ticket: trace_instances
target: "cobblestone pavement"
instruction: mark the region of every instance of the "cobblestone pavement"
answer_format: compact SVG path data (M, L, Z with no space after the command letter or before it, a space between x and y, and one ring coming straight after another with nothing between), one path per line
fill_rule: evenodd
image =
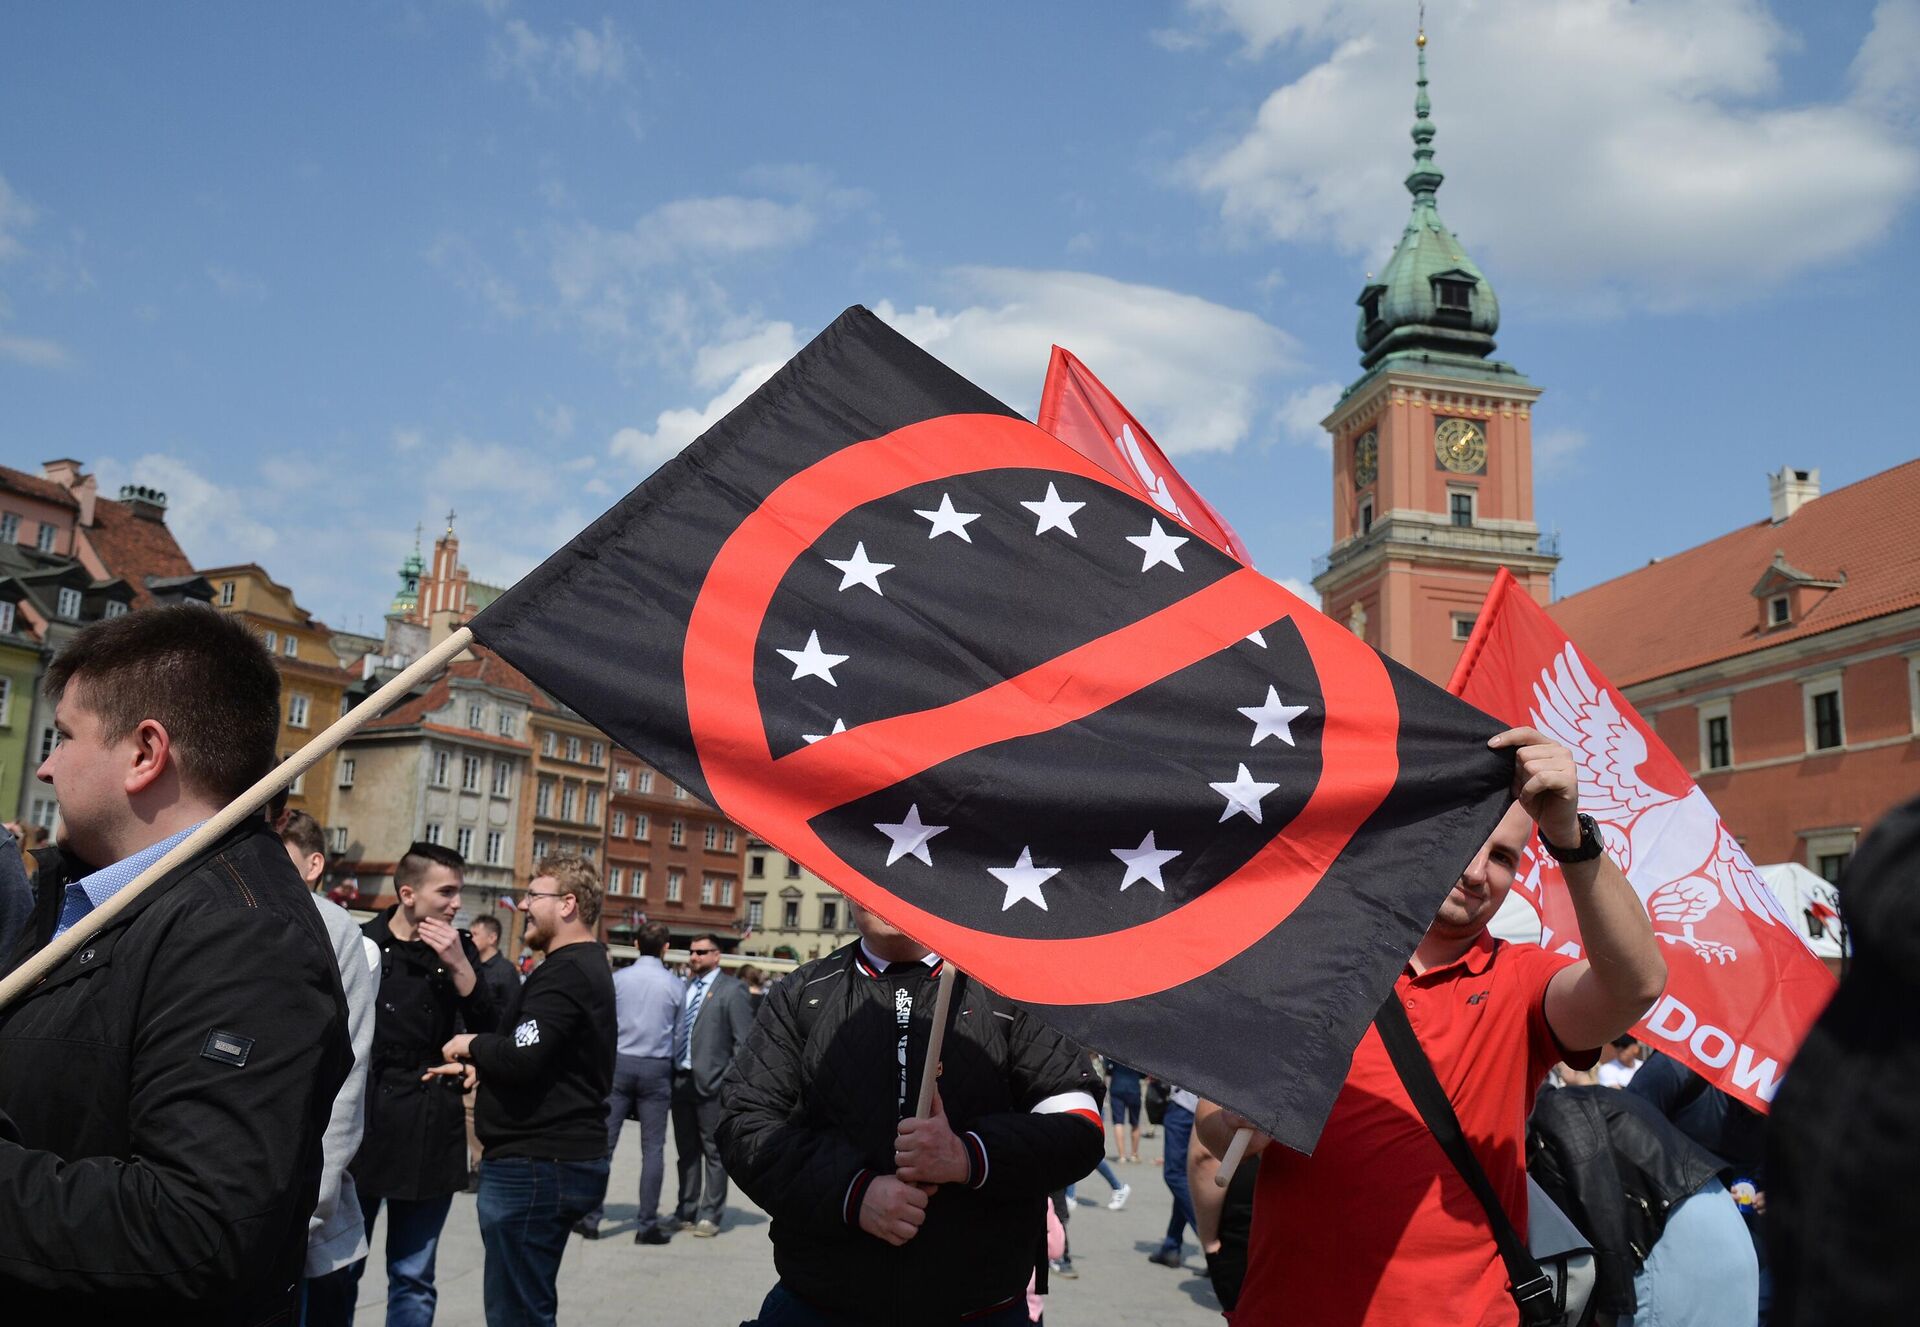
M664 1247L635 1246L631 1241L639 1170L639 1130L630 1122L614 1159L606 1220L600 1241L571 1238L561 1272L559 1322L567 1327L598 1327L668 1321L680 1327L730 1327L752 1320L775 1277L765 1215L732 1187L724 1230L716 1239L696 1239L683 1231ZM1045 1315L1048 1327L1178 1327L1222 1323L1193 1235L1187 1234L1185 1269L1176 1270L1149 1264L1144 1256L1158 1248L1172 1205L1159 1168L1160 1137L1142 1143L1142 1164L1114 1166L1134 1191L1122 1212L1106 1210L1111 1191L1097 1173L1079 1186L1068 1233L1077 1280L1055 1279ZM439 1325L456 1327L482 1323L482 1252L472 1195L459 1195L453 1205L438 1257ZM375 1256L368 1261L357 1316L360 1327L381 1327L385 1294L383 1216L374 1233ZM664 1210L671 1211L675 1180L672 1143L669 1138Z

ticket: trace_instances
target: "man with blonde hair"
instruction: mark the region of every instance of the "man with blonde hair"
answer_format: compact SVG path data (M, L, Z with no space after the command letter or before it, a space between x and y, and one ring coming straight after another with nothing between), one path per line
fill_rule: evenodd
M557 1276L571 1227L604 1200L609 1167L605 1114L614 1075L617 1031L614 990L607 951L596 936L602 897L598 870L582 856L563 854L541 858L522 898L525 943L544 955L501 1020L501 1033L456 1035L445 1046L446 1063L428 1075L479 1074L475 1127L484 1148L477 1209L485 1253L484 1296L489 1327L553 1323L557 1309Z

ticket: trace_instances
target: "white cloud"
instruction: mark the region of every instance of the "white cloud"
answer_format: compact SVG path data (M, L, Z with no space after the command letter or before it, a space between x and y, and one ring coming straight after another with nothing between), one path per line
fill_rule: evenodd
M438 235L425 252L428 261L445 274L456 288L479 302L502 320L512 320L522 316L526 308L515 285L495 269L465 237L449 232Z
M1320 424L1339 401L1343 388L1338 381L1325 381L1290 393L1279 409L1279 420L1283 431L1290 440L1315 446L1324 452L1330 449L1330 439Z
M206 268L206 275L218 293L224 298L257 301L265 299L269 292L265 282L259 278L220 263L209 263Z
M68 367L72 362L72 356L66 348L57 342L49 339L13 334L0 330L0 358L36 368L55 369Z
M149 453L124 464L114 458L102 458L96 465L102 494L116 494L122 484L137 484L159 489L167 495L166 524L196 566L262 560L279 544L275 527L246 514L263 509L249 485L231 489L208 478L187 461L169 453Z
M1321 604L1319 594L1307 581L1292 576L1270 577L1283 587L1310 605L1317 607Z
M608 441L609 454L634 466L641 475L651 472L716 423L777 371L799 348L790 323L771 323L699 352L708 385L731 370L731 380L702 407L666 410L657 415L651 431L631 426L620 428Z
M1577 468L1578 458L1588 442L1588 435L1581 431L1563 428L1546 431L1535 436L1533 443L1533 456L1536 475L1541 478L1559 477Z
M609 18L603 18L597 30L579 26L551 36L538 32L522 19L509 19L490 43L489 64L494 77L518 79L537 98L550 82L557 82L578 91L624 82L631 50Z
M1483 0L1448 10L1431 31L1429 53L1443 215L1499 286L1502 273L1525 274L1535 287L1664 307L1745 296L1814 266L1855 254L1880 239L1920 185L1920 148L1892 117L1891 106L1912 104L1914 0L1883 2L1852 73L1852 91L1828 100L1779 105L1780 63L1798 44L1755 0L1677 0L1660 6L1601 0L1579 5L1541 5L1532 0ZM1377 34L1404 32L1407 15L1399 0L1188 0L1202 24L1237 36L1250 56L1289 46L1320 61L1270 95L1238 142L1198 153L1187 163L1190 179L1236 228L1282 240L1333 242L1378 266L1398 234L1409 202L1399 182L1408 170L1414 50Z
M428 473L428 488L433 491L514 494L535 500L546 498L554 489L553 458L543 451L498 441L475 439L460 435L436 442L430 450L434 460Z
M542 428L553 437L562 440L571 437L575 429L576 419L574 409L563 403L554 405L550 410L536 408L535 415Z
M1052 344L1060 344L1084 361L1141 420L1168 454L1230 449L1252 432L1265 380L1295 367L1295 340L1253 314L1182 293L1086 273L976 267L950 274L962 297L975 301L950 311L922 304L908 310L881 300L873 309L895 328L1004 401L1031 414L1036 407Z

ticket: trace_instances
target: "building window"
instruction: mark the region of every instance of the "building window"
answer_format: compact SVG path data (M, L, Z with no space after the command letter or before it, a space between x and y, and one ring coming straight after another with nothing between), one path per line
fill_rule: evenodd
M551 730L542 734L541 751L543 756L552 757L556 750L556 736Z
M579 738L575 736L568 736L566 743L566 759L575 762L580 761L581 743Z
M570 783L563 786L561 797L561 818L568 821L573 821L576 817L578 787Z
M517 715L511 710L502 709L498 715L498 731L501 736L511 738L517 736Z
M798 900L786 900L783 904L783 929L790 930L798 930L800 922L800 904Z
M491 792L494 797L509 797L511 792L512 765L506 760L494 760L492 768L492 777Z
M294 777L288 789L290 796L301 796L304 792L304 783L305 771L303 771ZM280 758L283 763L295 753L288 752L281 754Z
M766 857L762 854L756 854L749 857L749 877L755 879L762 879L765 875Z
M1359 504L1357 525L1359 534L1363 536L1369 534L1373 527L1374 519L1374 501L1369 498L1364 500Z
M52 831L57 818L57 804L53 799L43 798L34 798L30 819L35 826Z
M650 816L645 813L636 813L634 817L633 832L633 838L637 841L644 841L648 839L650 834Z
M266 650L270 653L274 652L278 647L278 636L276 632L271 630L266 630L263 634L264 643Z
M838 900L832 899L823 899L820 903L820 929L824 931L838 931L839 914L838 909Z
M684 872L677 869L668 869L667 876L665 898L668 902L681 902L682 889L684 880Z
M536 814L542 817L550 816L554 786L552 780L542 779L538 786L536 806Z
M590 762L597 766L604 764L606 752L605 744L598 741L591 743L590 754Z
M629 772L623 768L614 771L614 791L625 792L629 786Z
M485 843L485 862L490 865L499 865L502 861L504 836L502 831L492 830L487 832Z
M701 884L700 901L702 905L713 905L716 901L716 880L710 876L705 876Z
M1470 312L1473 284L1457 278L1435 278L1433 283L1437 305L1441 309Z
M683 846L685 837L685 826L683 820L675 819L670 823L670 845L675 846Z
M1730 701L1722 700L1702 705L1700 709L1700 744L1701 754L1700 767L1703 772L1729 769L1732 765Z
M348 831L346 826L330 826L326 831L326 840L329 852L336 854L344 853L348 845Z
M642 794L652 793L654 779L653 772L649 769L642 769L637 773L636 785L637 791Z
M607 894L612 895L620 895L623 891L623 873L621 867L610 867L607 874Z
M310 705L310 697L304 693L290 693L289 699L287 723L292 727L305 729L308 725Z
M1790 599L1784 595L1779 595L1769 600L1769 621L1771 626L1783 626L1790 624Z
M600 817L600 791L596 788L587 789L585 804L585 821L591 825L598 825Z
M745 919L749 930L757 930L762 926L764 919L764 904L763 900L756 898L747 900Z
M1845 739L1840 676L1836 674L1829 675L1803 683L1807 747L1809 751L1831 750L1843 746Z
M1467 491L1454 490L1449 493L1449 511L1451 524L1456 527L1471 527L1474 523L1474 493Z
M549 844L545 838L536 836L533 849L533 856L536 861L543 859L549 852Z
M624 837L626 829L626 813L622 811L614 811L611 816L611 821L609 831L611 837Z
M15 630L16 606L12 601L0 601L0 633L9 634Z
M801 868L798 862L789 859L786 863L785 872L785 877L791 880L801 878Z
M340 760L338 776L338 787L344 789L353 788L356 771L356 760L352 757L347 757Z
M58 735L55 727L49 726L43 730L39 754L39 763L44 764L50 757L56 747Z
M43 521L38 528L37 548L40 552L50 554L55 552L57 532L56 527Z
M11 694L13 679L9 677L0 677L0 725L7 725L10 721Z
M429 822L425 828L425 841L430 844L441 845L443 838L443 825L439 822Z
M104 605L103 616L107 618L114 618L128 613L128 604L117 600L110 600Z
M719 831L717 826L709 824L705 827L703 845L706 850L712 851L718 849Z
M457 829L456 833L455 850L464 859L471 857L473 845L473 831L471 827L463 826Z
M20 529L20 517L17 513L8 512L0 515L0 540L8 544L17 543Z
M685 800L688 795L687 790L675 782L672 786L672 795L675 800Z
M1451 616L1452 640L1463 642L1470 640L1478 617L1473 614L1462 614L1456 613Z
M1845 869L1851 854L1847 852L1819 854L1816 860L1815 871L1824 879L1830 883L1837 883Z
M468 727L475 730L483 729L484 712L482 704L474 702L469 704L468 711Z
M77 589L63 587L58 590L56 601L56 612L58 616L71 619L78 619L82 609L82 595Z
M235 598L235 581L225 581L221 583L219 594L219 604L223 607L228 607L233 605Z
M447 787L449 778L450 756L447 751L434 751L432 758L432 764L431 785L438 787Z
M737 841L737 831L730 827L723 829L721 839L721 852L732 853L736 851Z
M283 647L283 653L286 658L298 658L298 642L295 636L289 634L284 638Z
M477 792L480 788L483 763L481 757L465 754L462 758L462 775L461 786L463 791Z

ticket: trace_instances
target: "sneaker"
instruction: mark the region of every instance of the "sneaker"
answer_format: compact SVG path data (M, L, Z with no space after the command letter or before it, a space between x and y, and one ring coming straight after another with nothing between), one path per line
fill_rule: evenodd
M702 1219L693 1225L691 1232L694 1237L709 1238L716 1236L720 1231L719 1225L712 1220Z
M1077 1279L1079 1274L1073 1265L1070 1258L1050 1260L1048 1266L1051 1275L1064 1279Z
M633 1242L637 1245L647 1245L656 1246L669 1244L672 1236L660 1227L650 1227L636 1233Z
M1163 1248L1147 1256L1147 1260L1158 1265L1171 1268L1180 1268L1184 1265L1180 1249Z
M1123 1184L1115 1190L1107 1206L1109 1211L1118 1211L1123 1209L1131 1193L1131 1185Z

